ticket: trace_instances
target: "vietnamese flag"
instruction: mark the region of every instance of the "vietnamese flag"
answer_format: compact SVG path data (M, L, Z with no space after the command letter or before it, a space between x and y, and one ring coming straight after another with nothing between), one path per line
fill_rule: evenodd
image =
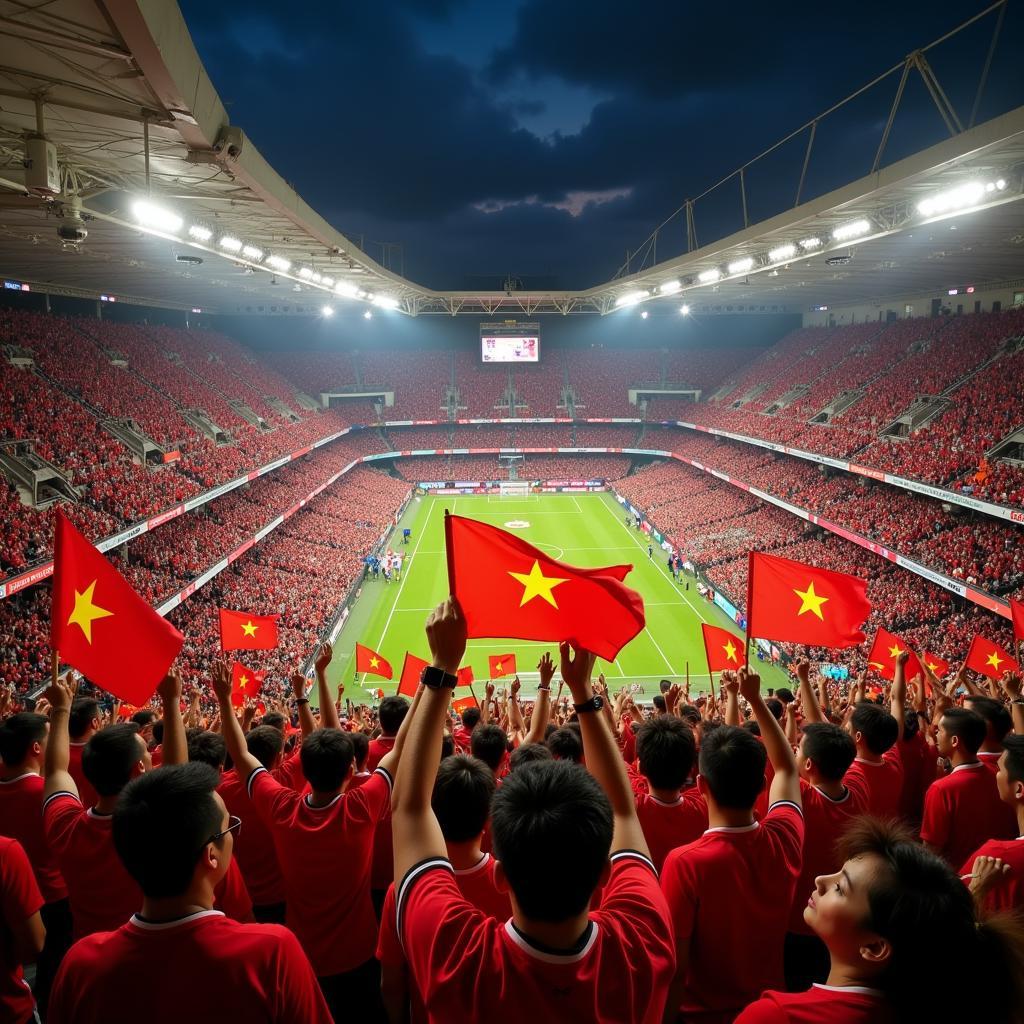
M965 663L967 668L996 680L1000 679L1006 671L1018 671L1018 663L1001 647L979 635L975 634Z
M868 665L877 670L885 679L893 680L895 674L896 658L903 650L909 650L909 656L904 667L904 678L908 682L917 676L924 676L919 659L906 643L882 628L878 628L868 658Z
M489 673L491 679L501 678L510 675L516 675L517 671L516 658L514 654L507 654L503 655L493 655L488 657L489 665Z
M375 651L357 642L355 646L356 662L356 672L376 675L391 680L393 676L393 671L390 663Z
M56 525L51 620L51 645L60 658L81 672L93 683L125 701L141 707L147 703L181 649L184 639L181 633L140 597L102 554L57 510L54 517Z
M474 680L473 671L471 666L463 666L457 670L457 686L471 686Z
M399 694L414 697L420 685L420 677L423 670L428 667L430 663L407 652L404 661L397 692Z
M221 644L222 651L239 649L258 650L275 648L278 643L277 615L261 616L219 608Z
M939 679L945 678L948 674L950 666L948 661L926 651L923 655L923 660L926 667Z
M242 707L247 699L252 698L259 694L266 673L256 672L248 669L236 661L232 663L232 683L231 702L233 707Z
M745 641L728 630L703 622L701 626L709 672L719 672L731 669L737 669L746 662Z
M1013 627L1014 637L1019 642L1024 641L1024 603L1009 597L1009 602Z
M747 608L749 635L761 639L796 643L833 648L841 648L859 645L866 637L860 628L871 612L866 581L850 575L751 550L749 557Z
M458 698L452 702L452 706L455 712L461 716L462 712L468 708L473 707L480 707L475 696L470 695L465 697Z
M621 648L645 627L642 597L622 582L633 566L622 565L599 568L578 568L556 560L517 537L495 527L462 516L446 515L445 522L450 587L465 615L468 638L499 637L547 641L567 641L612 662Z

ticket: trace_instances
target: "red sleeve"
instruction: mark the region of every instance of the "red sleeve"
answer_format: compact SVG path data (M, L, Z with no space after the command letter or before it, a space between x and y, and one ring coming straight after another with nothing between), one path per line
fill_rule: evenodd
M987 841L968 857L958 873L963 878L969 878L973 873L974 864L977 859L982 856L988 855L988 851L989 841Z
M938 849L944 849L949 838L950 820L944 792L944 787L933 785L926 791L920 836L923 841Z
M900 748L900 743L896 741L883 756L883 761L894 763L902 772L903 768L903 763Z
M382 908L376 957L383 964L404 965L406 961L397 929L397 920L395 890L393 882L388 888Z
M229 864L228 871L215 889L215 908L223 911L225 915L241 923L250 923L254 921L253 906L237 859L233 857Z
M296 792L276 781L265 768L259 767L251 773L247 782L247 791L251 801L263 820L269 824L279 823L289 817L295 805L300 798Z
M275 976L268 980L267 995L273 1009L273 1020L279 1024L333 1024L333 1020L311 966L297 939L292 932L282 926L265 925L279 936L280 942L275 960Z
M370 778L361 786L347 793L345 803L345 818L357 827L360 821L375 825L390 811L390 801L393 782L391 775L386 769L378 766L371 774Z
M636 760L636 736L630 723L624 731L621 738L620 747L624 761L631 766Z
M630 948L644 950L644 969L649 969L659 956L666 956L674 962L671 919L669 907L660 885L654 863L645 855L635 850L621 850L612 854L609 880L602 892L600 909L597 913L602 921L613 919L619 933L631 936Z
M768 829L776 842L787 866L791 868L794 878L798 877L801 869L805 829L802 810L798 805L786 800L780 800L772 804L761 824L763 829Z
M4 841L0 840L0 906L3 921L13 923L27 920L40 910L44 902L27 856L20 844L16 840Z
M661 877L661 887L669 912L677 945L683 945L682 940L688 939L692 934L699 901L699 886L685 857L680 855L680 850L670 852L663 866Z
M66 853L73 842L74 829L81 816L83 806L79 798L70 792L61 791L51 795L43 805L44 832L48 846L59 855Z
M770 997L764 997L746 1007L735 1020L734 1024L789 1024L790 1016Z
M301 792L305 785L305 778L302 771L301 758L299 753L300 747L297 745L295 750L284 762L280 767L271 772L273 778L281 784L297 792Z

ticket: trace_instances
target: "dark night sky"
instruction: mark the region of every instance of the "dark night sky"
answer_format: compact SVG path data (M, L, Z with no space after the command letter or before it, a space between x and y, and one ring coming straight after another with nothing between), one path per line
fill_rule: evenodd
M379 240L403 244L406 276L436 287L490 287L511 273L530 285L584 287L608 279L662 218L737 166L904 57L984 8L980 0L862 0L858 3L712 3L591 0L380 0L376 4L333 0L179 0L197 48L230 114L277 169L328 220L379 258ZM898 78L894 76L820 128L807 191L818 194L869 171ZM995 21L991 15L928 57L965 123ZM748 175L751 220L771 215L792 202L805 142L799 139ZM1021 103L1020 43L1024 18L1020 4L1010 6L979 121ZM885 163L943 138L943 127L918 79L912 82ZM698 238L703 243L741 226L736 185L697 209ZM677 220L658 243L659 260L685 249L685 231Z

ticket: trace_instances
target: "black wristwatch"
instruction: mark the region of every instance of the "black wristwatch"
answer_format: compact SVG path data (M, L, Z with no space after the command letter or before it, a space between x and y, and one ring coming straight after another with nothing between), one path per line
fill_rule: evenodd
M605 703L603 699L600 695L592 695L588 700L582 703L574 704L574 710L579 714L599 711L603 709Z
M431 665L424 668L421 673L420 682L427 687L431 689L435 689L445 688L454 689L458 683L457 675L447 673L442 669Z

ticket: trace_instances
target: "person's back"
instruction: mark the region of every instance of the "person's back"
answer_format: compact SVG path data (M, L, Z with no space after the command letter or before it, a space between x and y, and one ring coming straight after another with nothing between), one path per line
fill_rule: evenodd
M900 727L893 715L877 705L862 701L856 705L850 719L848 730L854 738L857 748L857 755L846 776L847 785L851 788L859 788L865 791L867 812L881 818L898 817L903 788L904 772L899 747Z
M898 1018L888 1005L880 992L866 987L838 987L815 983L809 990L797 993L774 991L765 992L761 999L736 1017L736 1024L896 1024Z

